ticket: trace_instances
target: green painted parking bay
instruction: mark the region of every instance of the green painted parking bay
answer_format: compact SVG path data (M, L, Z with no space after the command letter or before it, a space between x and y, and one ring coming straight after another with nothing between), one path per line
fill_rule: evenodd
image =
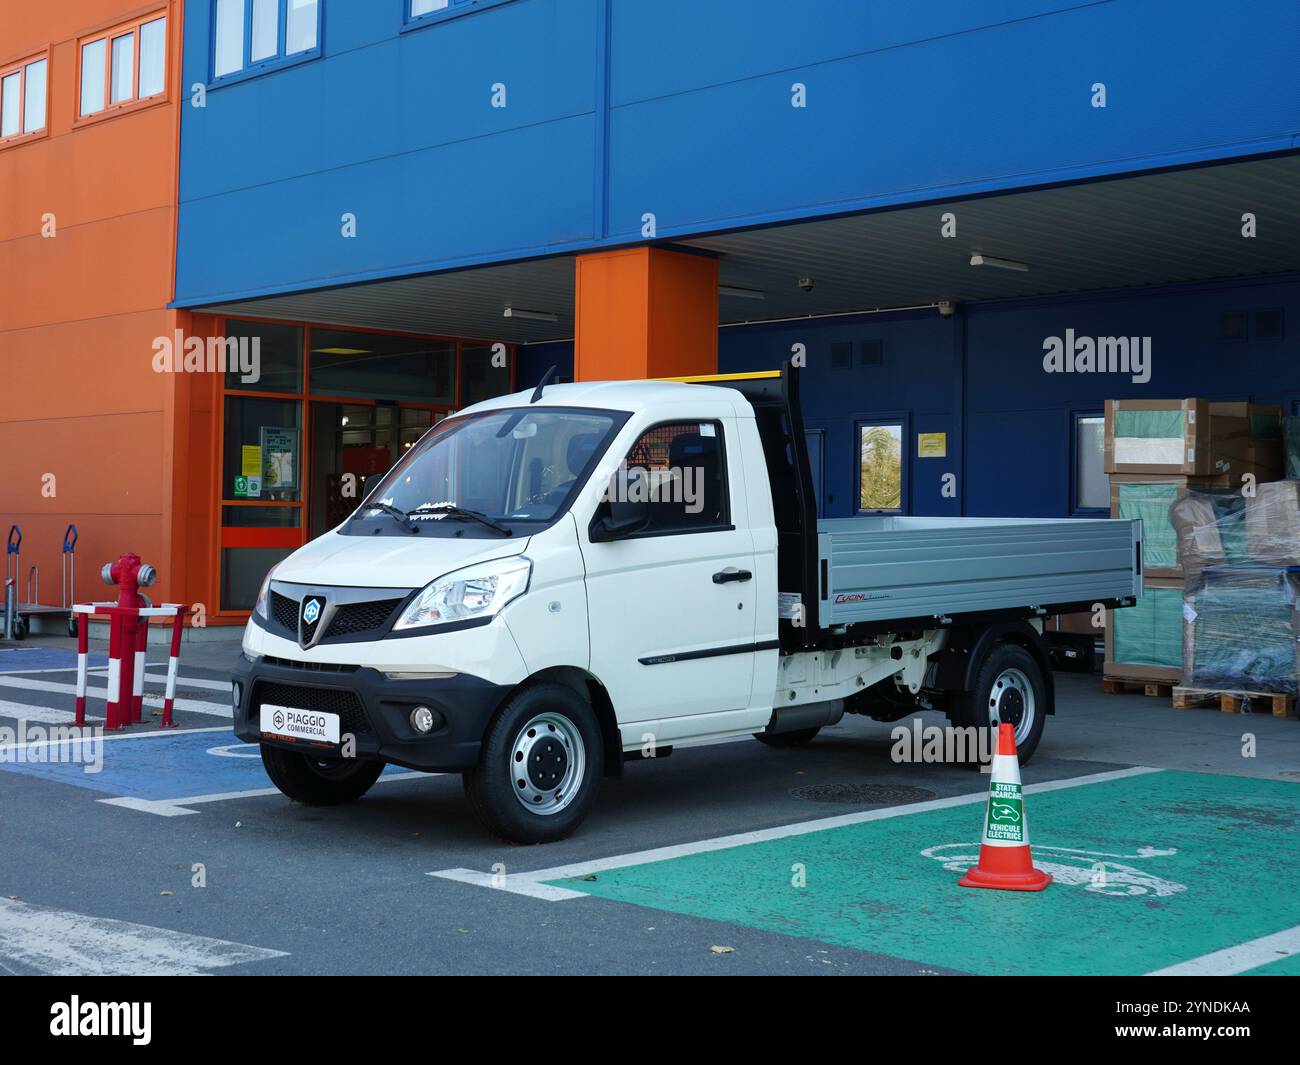
M1048 890L1037 894L959 888L956 879L978 856L982 810L977 804L935 809L601 871L596 877L552 881L558 886L593 896L723 921L980 974L1143 974L1296 929L1300 920L1300 784L1165 770L1027 796L1027 817L1036 863L1056 876ZM1253 948L1255 973L1292 971L1295 932Z

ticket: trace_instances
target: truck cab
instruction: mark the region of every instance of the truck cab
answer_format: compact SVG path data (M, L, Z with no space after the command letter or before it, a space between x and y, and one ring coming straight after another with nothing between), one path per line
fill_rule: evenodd
M678 741L751 734L776 747L805 743L847 711L889 720L930 706L978 726L1015 718L1023 752L1031 754L1053 702L1039 619L1054 603L1023 602L1030 589L1009 577L1005 598L966 612L912 596L927 614L896 618L878 589L856 589L863 579L814 514L794 374L788 372L713 383L639 381L554 385L477 404L438 424L387 474L346 521L273 568L262 585L235 674L235 732L260 746L269 778L291 799L320 805L350 801L365 793L388 764L426 771L462 773L471 806L489 831L516 842L546 842L570 834L590 809L602 777L620 775L625 759L668 753ZM1098 522L1096 552L1054 601L1123 605L1141 592L1132 522ZM1057 560L1047 588L1064 589Z

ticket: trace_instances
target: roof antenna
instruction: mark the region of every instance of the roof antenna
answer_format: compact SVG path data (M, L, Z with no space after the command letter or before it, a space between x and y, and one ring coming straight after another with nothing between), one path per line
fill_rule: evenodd
M545 387L553 382L558 372L558 366L552 366L546 373L534 391L529 404L535 404L542 398Z

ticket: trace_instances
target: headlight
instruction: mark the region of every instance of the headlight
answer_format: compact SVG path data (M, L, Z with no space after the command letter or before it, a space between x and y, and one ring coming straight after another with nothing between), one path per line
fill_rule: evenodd
M394 627L394 631L437 626L470 619L492 617L527 589L531 573L531 561L521 556L473 566L442 576L425 587L406 609Z
M276 563L268 572L261 585L254 607L254 613L264 619L269 620L268 609L269 588L273 576L283 563Z

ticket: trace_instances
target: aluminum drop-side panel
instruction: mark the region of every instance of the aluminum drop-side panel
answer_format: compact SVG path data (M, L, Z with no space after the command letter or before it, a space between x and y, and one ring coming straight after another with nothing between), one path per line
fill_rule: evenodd
M1141 579L1136 570L1141 521L1117 520L859 517L818 521L819 560L828 563L828 593L821 603L820 619L823 627L897 619L944 616L1028 607L1047 608L1056 605L1140 596Z

